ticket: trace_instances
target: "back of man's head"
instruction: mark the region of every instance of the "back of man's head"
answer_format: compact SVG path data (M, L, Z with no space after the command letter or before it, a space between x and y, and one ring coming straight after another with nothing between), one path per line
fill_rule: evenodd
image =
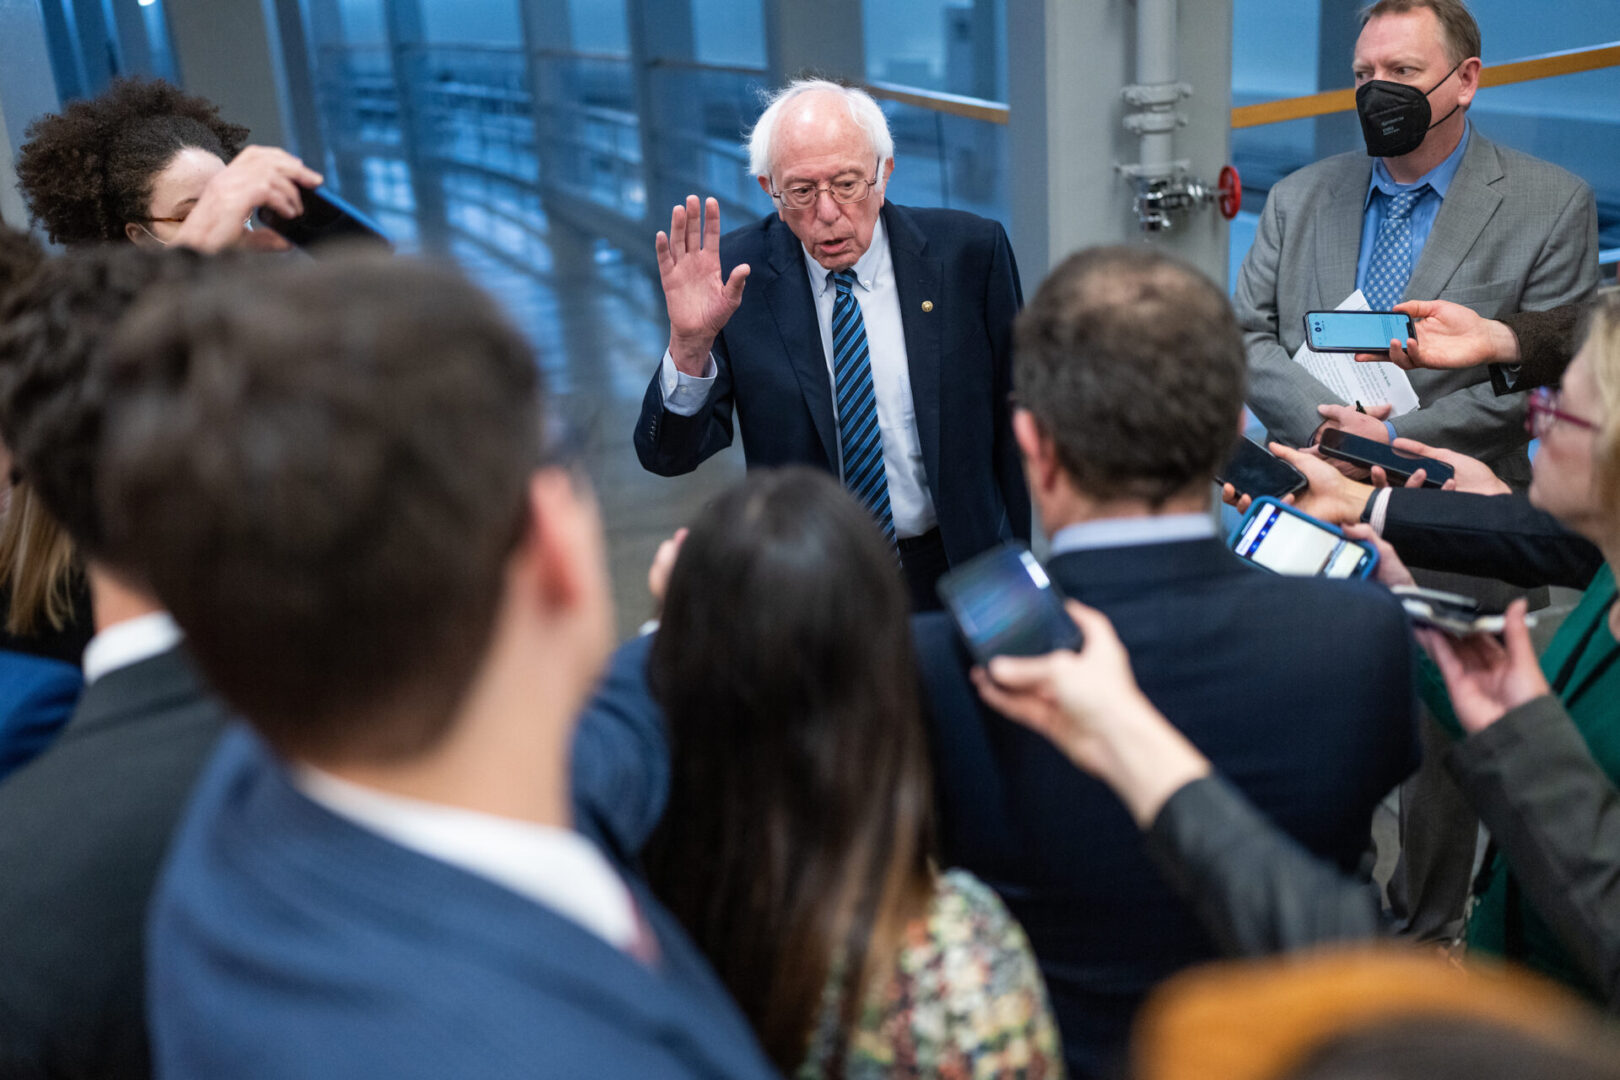
M1091 249L1069 257L1049 275L1015 325L1015 395L1053 445L1058 463L1081 493L1098 500L1140 499L1155 506L1210 481L1234 441L1244 396L1246 359L1241 333L1224 294L1196 269L1140 246Z
M328 760L397 761L432 749L446 732L490 642L511 554L529 526L529 485L541 453L539 375L530 348L483 293L452 272L411 261L352 255L314 264L240 269L193 288L149 296L121 327L111 360L114 388L123 397L106 441L104 503L109 533L138 558L156 592L188 634L188 645L215 688L285 754Z
M84 248L43 262L26 280L0 298L0 433L23 476L82 552L134 578L142 576L121 550L108 547L95 495L98 479L96 466L108 404L105 364L106 346L115 326L141 294L162 283L189 281L207 271L208 262L188 251L165 252L126 245Z

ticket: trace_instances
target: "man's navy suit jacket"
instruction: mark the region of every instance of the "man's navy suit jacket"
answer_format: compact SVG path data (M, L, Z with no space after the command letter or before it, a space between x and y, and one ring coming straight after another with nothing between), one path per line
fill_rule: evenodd
M148 938L148 992L156 1074L167 1078L436 1077L524 1078L625 1077L764 1080L776 1075L722 984L676 922L632 875L626 879L638 910L660 945L657 969L650 969L568 918L480 876L405 848L329 812L300 794L266 747L245 728L228 731L199 782L153 900Z
M1402 610L1386 590L1369 583L1285 578L1246 566L1215 539L1072 552L1052 559L1047 570L1062 592L1104 612L1114 623L1145 694L1260 810L1314 853L1353 869L1367 844L1373 807L1415 766L1413 648ZM1216 955L1213 943L1149 862L1137 827L1109 788L1082 773L1040 736L984 708L966 677L970 661L946 616L916 616L917 649L932 710L930 722L945 863L969 869L997 890L1027 931L1047 982L1073 1076L1097 1075L1111 1069L1125 1044L1132 1016L1148 989L1175 970Z
M953 564L1009 538L1029 539L1031 507L1011 426L1011 326L1023 300L1016 265L1004 229L996 222L959 211L905 208L889 203L881 211L891 250L920 444L943 544ZM838 443L830 379L802 244L774 213L721 238L722 276L742 262L751 266L743 301L715 342L716 380L702 408L689 419L665 410L657 372L647 392L633 438L643 467L662 476L684 474L733 441L733 412L740 424L748 467L808 464L837 473Z

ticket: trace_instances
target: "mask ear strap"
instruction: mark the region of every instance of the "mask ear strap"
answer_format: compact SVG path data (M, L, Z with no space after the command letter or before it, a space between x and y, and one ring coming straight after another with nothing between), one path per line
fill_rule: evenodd
M1438 82L1424 95L1426 98L1442 85L1455 73L1466 60L1459 62ZM1459 103L1444 116L1430 124L1427 130L1431 130L1445 122L1462 107Z
M137 227L147 234L153 241L164 247L168 247L170 243L160 240L145 224L137 222Z
M1462 63L1466 62L1466 57L1464 60L1458 61L1451 70L1428 91L1424 92L1424 96L1426 97L1441 86L1454 74L1460 69Z

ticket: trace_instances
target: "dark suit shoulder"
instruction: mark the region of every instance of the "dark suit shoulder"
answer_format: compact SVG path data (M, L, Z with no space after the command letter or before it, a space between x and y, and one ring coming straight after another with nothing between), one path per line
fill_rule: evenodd
M761 263L770 250L773 232L777 229L791 232L777 215L773 212L726 233L720 239L720 256L725 271L740 263L749 263L752 268Z

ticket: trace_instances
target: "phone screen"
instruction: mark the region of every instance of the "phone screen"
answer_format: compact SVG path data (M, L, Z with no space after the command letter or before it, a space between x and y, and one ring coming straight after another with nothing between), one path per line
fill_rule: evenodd
M1413 331L1409 317L1403 314L1378 312L1309 312L1306 317L1310 348L1319 351L1387 352L1391 340L1406 341Z
M1081 637L1042 567L1029 552L1014 545L1006 545L979 556L946 574L937 587L976 661L983 664L996 655L1041 655L1059 648L1077 648Z
M1295 576L1320 576L1346 578L1358 576L1367 557L1366 549L1298 515L1274 505L1262 505L1252 515L1234 549L1239 556L1280 574Z
M1298 491L1306 486L1306 479L1300 472L1259 445L1246 437L1240 437L1227 461L1215 475L1218 482L1232 484L1238 495L1246 494L1256 498L1270 496L1279 498Z
M1321 432L1319 443L1322 455L1368 468L1377 465L1382 467L1392 482L1403 483L1421 467L1425 472L1425 487L1440 488L1455 475L1452 466L1434 459L1407 453L1385 444L1330 427Z

